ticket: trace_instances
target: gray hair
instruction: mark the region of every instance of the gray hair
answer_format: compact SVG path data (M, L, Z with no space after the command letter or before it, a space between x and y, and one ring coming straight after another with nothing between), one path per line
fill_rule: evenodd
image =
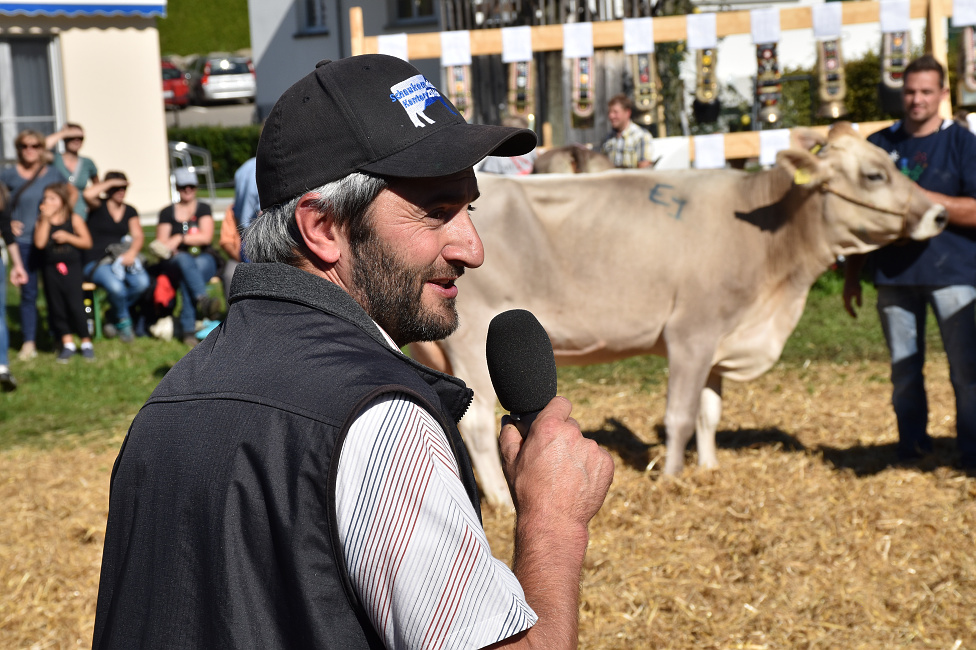
M304 256L305 246L295 220L295 212L302 197L309 193L318 194L312 205L321 212L330 212L333 216L336 226L345 229L351 242L356 243L365 239L368 233L368 210L374 200L388 184L383 178L355 172L347 176L301 194L285 203L272 206L251 222L243 234L244 252L247 259L253 262L279 262L295 265Z

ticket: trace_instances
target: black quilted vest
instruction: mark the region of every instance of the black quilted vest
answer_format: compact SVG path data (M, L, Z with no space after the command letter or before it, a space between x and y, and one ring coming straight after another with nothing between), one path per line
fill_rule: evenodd
M243 264L236 270L228 319L168 372L132 424L114 468L95 624L93 648L363 648L383 646L351 591L338 545L334 514L338 455L351 418L377 395L394 391L407 392L440 420L456 456L466 490L480 516L480 508L471 465L456 426L471 400L471 392L459 380L430 370L390 348L368 316L344 291L324 280L283 264Z

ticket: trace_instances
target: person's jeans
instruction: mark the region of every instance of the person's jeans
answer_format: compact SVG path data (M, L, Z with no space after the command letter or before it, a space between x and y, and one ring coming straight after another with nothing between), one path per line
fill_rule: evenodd
M0 366L9 366L9 352L8 354L9 339L6 316L6 295L7 281L6 268L2 256L0 256Z
M34 342L36 338L38 316L37 305L37 300L39 292L39 271L38 266L40 253L31 243L18 243L22 261L28 274L28 282L20 288L21 297L20 302L21 329L24 342Z
M119 323L131 320L129 308L134 305L149 287L151 281L149 275L144 269L134 272L126 270L124 279L119 279L113 271L111 264L102 264L97 266L98 261L92 261L85 265L84 270L85 277L91 277L92 281L106 290L108 298Z
M933 442L926 431L928 411L923 376L926 306L931 304L939 326L950 369L950 379L955 395L957 415L956 421L958 450L965 461L976 461L976 287L963 285L945 286L878 286L878 311L891 356L892 401L899 429L899 454L909 456L918 450L930 451Z
M179 322L184 336L195 332L196 314L196 301L206 295L207 283L216 273L217 262L209 253L202 253L196 256L180 251L175 254L171 261L179 268L181 276L180 291L182 298L182 306L179 318Z

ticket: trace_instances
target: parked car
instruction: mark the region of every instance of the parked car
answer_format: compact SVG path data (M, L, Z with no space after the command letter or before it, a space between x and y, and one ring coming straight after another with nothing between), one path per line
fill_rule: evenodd
M256 89L254 69L250 58L220 53L212 53L208 56L198 58L190 67L188 71L191 103L202 105L218 101L235 100L250 102L254 101Z
M189 103L189 87L183 71L171 62L163 60L161 63L162 71L162 80L164 104L167 108L180 109L186 107Z

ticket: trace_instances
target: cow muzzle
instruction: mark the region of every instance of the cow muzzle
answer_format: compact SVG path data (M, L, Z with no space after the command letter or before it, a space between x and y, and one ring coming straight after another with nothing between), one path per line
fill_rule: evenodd
M910 233L906 233L912 240L924 240L935 236L942 232L948 223L948 217L946 208L938 204L934 204L927 209L915 227Z

